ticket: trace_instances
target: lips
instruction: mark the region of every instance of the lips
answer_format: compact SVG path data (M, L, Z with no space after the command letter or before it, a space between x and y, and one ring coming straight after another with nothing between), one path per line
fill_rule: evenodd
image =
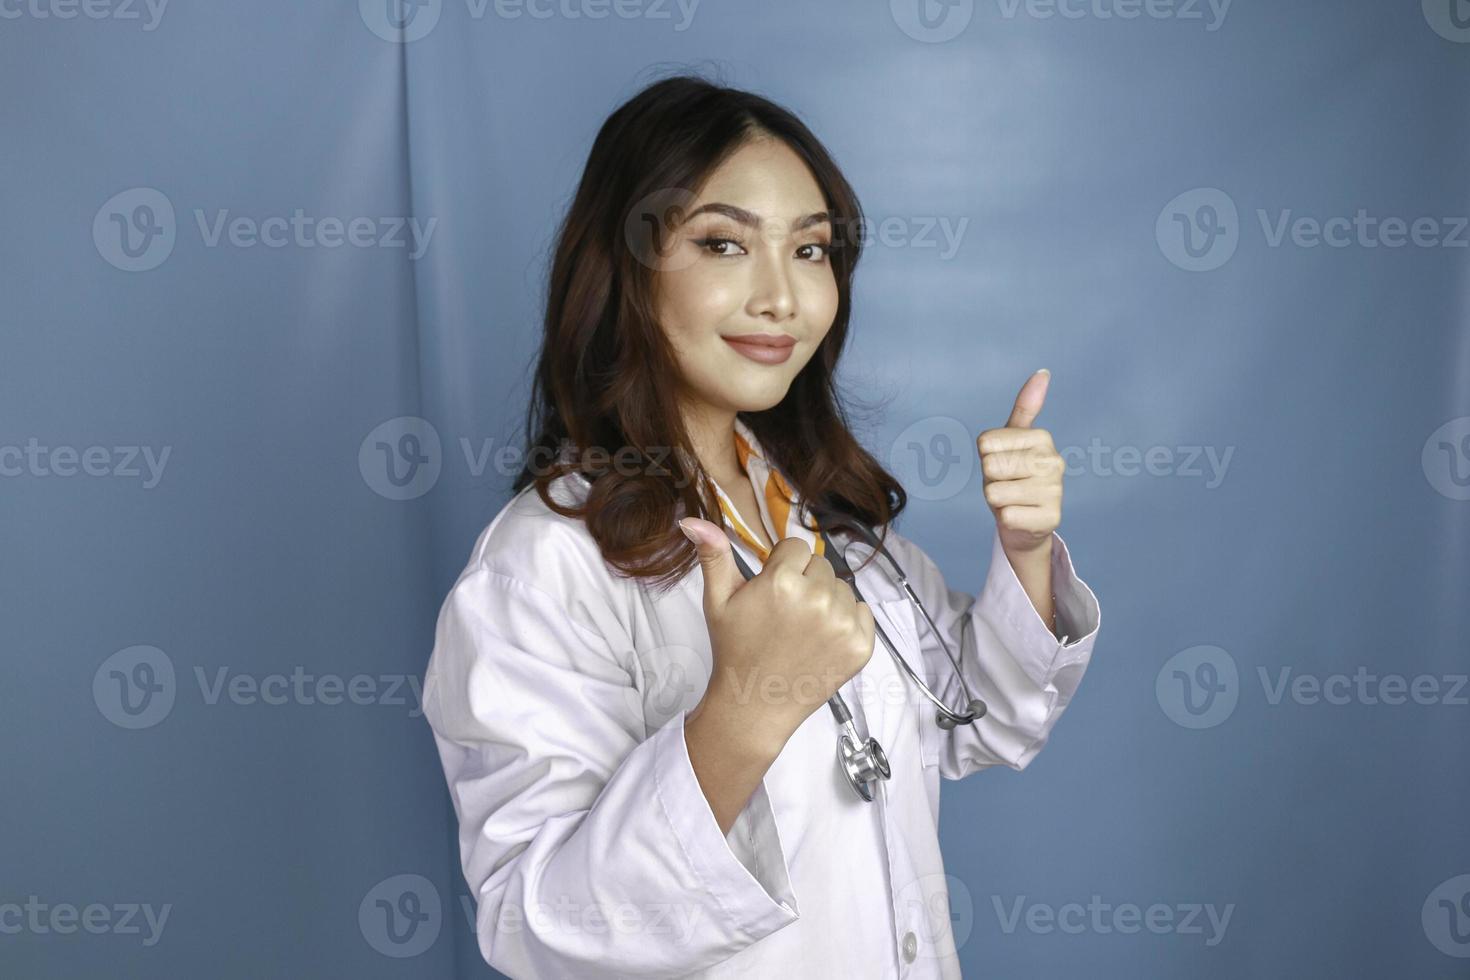
M796 343L796 338L784 335L757 333L758 334L723 335L723 339L734 349L749 359L764 364L781 364L790 357Z
M725 339L734 343L780 348L788 348L794 346L796 342L795 338L785 335L756 333L754 334L732 335L724 335Z

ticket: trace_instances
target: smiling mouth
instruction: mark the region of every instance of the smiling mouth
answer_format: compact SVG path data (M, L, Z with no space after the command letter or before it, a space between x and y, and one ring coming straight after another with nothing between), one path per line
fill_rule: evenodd
M735 350L750 360L764 364L780 364L790 358L796 343L795 337L765 334L731 336L722 334L724 340Z

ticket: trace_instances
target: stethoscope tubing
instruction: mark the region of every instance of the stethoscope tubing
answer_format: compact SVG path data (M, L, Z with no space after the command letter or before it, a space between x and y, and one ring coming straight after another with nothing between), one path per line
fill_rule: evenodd
M898 650L881 625L875 621L875 628L878 636L896 664L910 679L926 699L934 705L937 711L936 723L947 729L960 724L970 724L985 713L984 703L970 698L971 706L978 703L979 710L972 709L967 712L955 712L934 693ZM876 536L868 535L893 568L898 582L940 641L968 697L959 664L920 600L912 588L901 566L876 540ZM819 532L825 545L826 553L840 578L848 584L858 601L867 601L856 582L856 576L847 564L844 554L835 546L825 528ZM856 522L847 517L847 526L855 526Z

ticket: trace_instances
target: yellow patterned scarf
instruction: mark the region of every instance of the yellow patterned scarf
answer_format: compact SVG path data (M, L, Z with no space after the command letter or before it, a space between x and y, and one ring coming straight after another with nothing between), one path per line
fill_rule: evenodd
M734 425L734 438L740 465L751 482L760 511L760 517L771 540L776 543L787 537L800 537L808 543L815 555L824 554L824 543L813 529L814 523L789 483L774 466L768 462L758 439L746 423L737 416ZM751 532L727 494L711 476L710 480L718 496L726 527L734 530L740 538L763 563L767 560L769 552Z

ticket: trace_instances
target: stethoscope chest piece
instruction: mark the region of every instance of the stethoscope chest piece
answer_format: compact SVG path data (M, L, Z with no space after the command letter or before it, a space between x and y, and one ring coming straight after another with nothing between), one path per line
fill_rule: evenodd
M865 801L872 802L874 798L874 787L877 781L889 779L891 773L887 758L876 738L870 737L863 744L858 744L852 735L845 731L840 733L838 743L838 755L841 766L851 786Z

